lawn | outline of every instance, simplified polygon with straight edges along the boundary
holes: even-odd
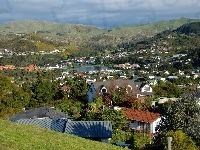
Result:
[[[41,128],[29,125],[24,125],[18,124],[3,120],[0,120],[0,150],[55,150],[107,150],[119,150],[123,148],[117,147],[112,145],[84,139],[76,136],[65,134]]]

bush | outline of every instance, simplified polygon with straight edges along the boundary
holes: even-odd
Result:
[[[115,131],[117,132],[113,132],[112,136],[111,143],[122,142],[126,142],[131,140],[132,136],[133,133],[129,132],[119,131]],[[131,142],[130,144],[132,144]]]
[[[139,133],[135,132],[132,139],[132,144],[135,150],[136,149],[142,149],[148,144],[152,143],[152,141],[149,135],[145,133]]]
[[[168,142],[167,141],[167,137],[172,137],[172,150],[197,150],[197,148],[194,141],[191,139],[192,138],[188,136],[180,130],[176,131],[169,131],[166,135],[166,136],[163,140],[163,144],[166,150],[167,150],[167,146]]]

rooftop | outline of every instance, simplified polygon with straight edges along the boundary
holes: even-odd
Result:
[[[128,119],[142,122],[151,123],[158,119],[160,116],[160,114],[146,111],[138,110],[130,108],[126,108],[128,109],[124,109],[123,108],[124,112],[125,115]]]

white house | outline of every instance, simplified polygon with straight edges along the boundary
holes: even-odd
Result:
[[[96,82],[96,78],[87,78],[86,81],[86,83],[90,83],[93,82],[91,83]]]
[[[151,88],[150,84],[141,82],[134,82],[135,85],[140,92],[141,93],[137,93],[140,94],[136,97],[143,96],[150,96],[154,94],[152,87]]]
[[[156,127],[159,123],[161,119],[160,114],[146,111],[131,109],[133,108],[124,108],[121,110],[124,110],[124,113],[127,118],[127,119],[131,120],[130,128],[133,129],[142,131],[154,134],[155,132],[156,134]]]

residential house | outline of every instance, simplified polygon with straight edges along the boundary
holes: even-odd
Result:
[[[54,109],[47,106],[43,106],[45,107],[36,108],[29,110],[27,110],[23,109],[23,112],[15,115],[10,118],[11,119],[61,119],[72,118],[68,116],[65,113],[55,110]]]
[[[155,77],[156,80],[159,81],[165,82],[166,80],[166,78],[164,77]]]
[[[3,70],[4,68],[4,66],[0,66],[0,70]]]
[[[92,83],[96,82],[96,78],[86,78],[86,83]]]
[[[137,69],[141,67],[137,64],[132,64],[132,68],[135,69]]]
[[[168,76],[167,79],[169,80],[178,79],[180,77],[176,76]]]
[[[58,64],[50,64],[52,65],[48,64],[47,63],[46,68],[52,70],[56,69],[60,69],[62,67]]]
[[[91,84],[87,93],[88,98],[88,102],[92,102],[94,98],[98,96],[98,95],[107,96],[114,93],[118,89],[121,87],[125,88],[128,95],[133,96],[141,95],[141,94],[146,92],[142,92],[137,88],[136,87],[133,81],[134,80],[128,80],[118,79],[116,80],[107,81],[99,82],[95,82]],[[146,89],[141,89],[144,90]]]
[[[67,97],[70,97],[70,90],[71,90],[70,86],[62,86],[60,90],[65,92],[67,95]]]
[[[17,114],[12,117],[9,118],[9,121],[22,124],[26,124],[33,125],[44,128],[67,134],[72,134],[81,137],[93,140],[95,140],[108,143],[111,140],[112,136],[112,125],[110,121],[72,121],[71,117],[65,115],[65,113],[61,112],[60,112],[49,107],[45,106],[46,107],[42,107],[29,110],[24,110],[24,112]]]
[[[86,73],[82,71],[77,71],[79,72],[74,73],[74,75],[78,76],[82,76]]]
[[[120,75],[118,79],[127,79],[127,76],[125,75]]]
[[[158,104],[162,104],[169,101],[176,101],[180,99],[178,98],[170,98],[164,97],[160,97],[158,100]]]
[[[117,68],[130,69],[136,69],[140,67],[138,64],[132,64],[132,65],[128,63],[124,63],[126,64],[121,64],[115,65],[113,66]]]
[[[148,76],[149,79],[154,79],[156,77],[154,75],[150,74]]]
[[[15,68],[15,66],[13,65],[4,65],[3,68],[3,70],[14,70]]]
[[[197,79],[199,76],[199,74],[193,74],[193,79]]]
[[[138,97],[149,96],[153,96],[154,94],[153,90],[149,83],[143,82],[134,82],[135,85],[140,92],[139,94],[138,92],[137,99]]]
[[[27,67],[25,67],[25,70],[29,71],[33,71],[38,69],[36,65],[32,64]]]
[[[145,132],[154,134],[155,132],[156,134],[156,127],[159,123],[161,120],[160,114],[146,111],[131,109],[133,108],[123,108],[122,110],[124,111],[124,115],[125,115],[127,119],[131,120],[130,128],[136,130]]]
[[[110,121],[69,121],[66,123],[65,132],[63,133],[71,134],[84,138],[100,141],[105,143],[109,143],[111,139],[112,135],[112,125]]]
[[[152,85],[150,86],[155,85],[158,83],[156,79],[151,79],[153,80],[148,80],[149,85]]]

